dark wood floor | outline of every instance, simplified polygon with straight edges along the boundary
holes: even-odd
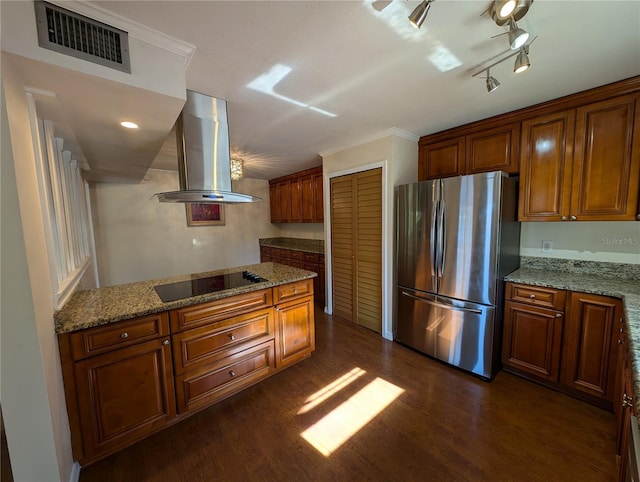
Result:
[[[97,481],[367,481],[453,481],[457,480],[578,481],[613,481],[615,441],[615,415],[501,371],[490,384],[421,355],[366,330],[316,310],[317,348],[312,357],[257,385],[135,445],[81,471],[80,482]],[[300,435],[351,397],[351,403],[368,393],[365,401],[355,413],[361,414],[376,406],[379,398],[374,387],[402,388],[398,397],[327,457],[323,455]],[[309,397],[356,368],[365,372],[306,413],[298,414]],[[351,418],[347,417],[335,426],[333,436],[350,426]]]

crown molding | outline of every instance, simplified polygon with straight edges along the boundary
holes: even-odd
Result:
[[[361,138],[348,144],[336,147],[319,153],[319,155],[323,158],[345,150],[359,146],[364,144],[382,139],[391,136],[400,137],[410,141],[418,143],[419,139],[418,135],[412,133],[399,128],[393,127],[382,132]]]
[[[129,19],[86,1],[76,0],[47,0],[48,2],[60,7],[77,13],[127,32],[129,36],[145,42],[172,53],[183,57],[185,70],[188,66],[196,50],[196,46],[187,42],[177,39],[138,22]]]

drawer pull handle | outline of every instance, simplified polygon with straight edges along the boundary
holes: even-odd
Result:
[[[169,343],[169,340],[165,340],[161,343],[165,346],[169,345],[170,341]]]
[[[529,296],[531,299],[535,299],[536,295],[534,294],[530,294],[530,296]]]
[[[124,332],[120,334],[120,338],[125,339],[129,337],[129,336],[127,332]]]
[[[230,372],[229,370],[229,375],[230,377],[234,377],[236,374],[232,369]]]
[[[558,318],[562,317],[562,314],[560,313],[556,313],[556,318]]]
[[[231,341],[235,340],[235,336],[233,334],[229,334],[229,337]]]

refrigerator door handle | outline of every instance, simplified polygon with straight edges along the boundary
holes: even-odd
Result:
[[[481,310],[471,308],[467,308],[453,305],[416,296],[402,290],[401,294],[410,298],[435,306],[453,310],[472,313],[477,314],[482,314]]]
[[[440,253],[440,271],[438,276],[442,278],[444,272],[446,257],[446,214],[445,216],[446,208],[446,204],[444,200],[439,201],[440,207],[439,237],[440,243],[439,249]]]
[[[436,239],[437,227],[436,223],[437,219],[439,201],[434,201],[433,206],[431,219],[430,240],[430,246],[431,274],[432,278],[437,277],[436,258],[437,248],[435,244]]]

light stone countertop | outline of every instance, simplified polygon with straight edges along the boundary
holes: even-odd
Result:
[[[266,246],[278,248],[284,248],[296,251],[300,251],[318,254],[324,254],[324,241],[320,240],[296,238],[278,237],[280,238],[265,238],[259,239],[259,246]]]
[[[521,268],[508,275],[504,280],[518,283],[603,295],[623,299],[624,313],[627,329],[627,341],[632,364],[632,368],[635,402],[635,406],[640,408],[640,281],[631,279],[602,277],[595,274],[590,274],[526,268]]]
[[[55,332],[59,334],[102,325],[127,319],[179,308],[199,303],[207,302],[239,294],[255,291],[288,283],[316,277],[316,273],[275,263],[268,262],[188,275],[184,275],[88,290],[82,290],[75,292],[67,303],[59,310],[54,313]],[[235,272],[252,271],[268,281],[169,302],[162,302],[153,286]]]

